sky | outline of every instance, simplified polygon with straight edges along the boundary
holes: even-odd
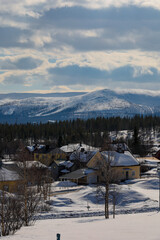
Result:
[[[128,89],[151,90],[156,91],[160,90],[160,0],[79,0],[25,0],[21,1],[17,0],[0,0],[0,93],[21,92],[33,92],[37,93],[91,91],[107,88],[112,89]]]

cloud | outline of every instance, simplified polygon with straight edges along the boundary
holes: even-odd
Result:
[[[107,76],[107,72],[103,70],[95,69],[97,68],[85,67],[80,67],[77,65],[71,65],[73,66],[59,67],[61,68],[55,67],[57,68],[52,68],[48,69],[48,73],[52,76],[50,77],[53,78],[53,82],[57,85],[73,85],[73,84],[75,85],[81,83],[81,84],[90,85],[95,84],[99,79],[99,81],[104,80]]]
[[[12,60],[8,59],[2,60],[0,58],[0,69],[3,70],[18,70],[16,69],[23,70],[30,70],[34,69],[38,67],[42,64],[42,61],[38,59],[35,59],[31,57],[23,57],[25,58],[21,58],[16,60]]]
[[[139,89],[137,88],[157,90],[160,86],[160,82],[159,79],[160,75],[157,69],[153,68],[145,68],[132,66],[128,65],[121,67],[108,71],[90,67],[80,67],[77,65],[72,65],[72,66],[49,68],[48,70],[48,74],[44,75],[34,74],[32,73],[28,74],[27,73],[5,75],[3,83],[1,85],[1,89],[5,89],[6,92],[11,88],[17,91],[23,86],[23,90],[30,92],[38,92],[73,91],[88,91],[105,88],[109,88],[114,89],[119,88],[123,89],[130,88]],[[154,85],[152,80],[152,79],[154,79]]]
[[[159,73],[156,68],[155,70],[154,68],[149,69],[145,69],[138,67],[129,66],[129,65],[114,69],[114,70],[110,71],[100,70],[95,68],[87,67],[80,67],[77,65],[73,65],[71,66],[51,68],[47,70],[50,75],[53,83],[57,85],[72,85],[80,83],[86,85],[98,85],[105,86],[108,81],[118,82],[116,83],[125,82],[144,83],[151,82],[154,77],[154,81],[158,82],[160,77]]]
[[[100,28],[109,27],[112,22],[112,27],[121,26],[121,30],[127,30],[131,27],[142,27],[139,25],[137,25],[137,22],[142,21],[142,23],[147,23],[148,21],[151,25],[153,23],[148,20],[160,21],[159,10],[148,8],[141,8],[134,6],[129,6],[125,7],[118,8],[114,7],[98,9],[92,9],[80,7],[71,7],[53,8],[43,13],[39,18],[34,20],[35,22],[40,23],[42,27],[51,26],[51,25],[57,28],[72,29],[93,29]],[[120,24],[124,23],[124,25]]]
[[[24,85],[28,84],[28,83],[27,79],[25,75],[13,75],[6,77],[4,83],[7,84],[12,85],[10,84],[15,85]]]
[[[115,88],[118,84],[123,88],[125,86],[148,87],[158,86],[160,66],[160,33],[159,29],[160,23],[160,2],[157,0],[152,1],[142,0],[95,0],[91,1],[87,0],[71,0],[67,1],[63,0],[27,0],[21,1],[0,0],[1,5],[0,12],[0,70],[2,70],[0,76],[0,82],[6,85],[10,86],[10,91],[13,86],[18,85],[23,89],[28,87],[31,91],[39,89],[46,91],[49,86],[58,91],[62,89],[71,89],[76,91],[86,89],[108,87]],[[154,84],[149,83],[153,80]]]
[[[159,50],[160,44],[158,40],[160,36],[159,30],[160,18],[159,10],[144,7],[140,8],[135,6],[131,6],[118,8],[114,7],[99,9],[90,9],[74,6],[76,7],[65,7],[47,10],[37,19],[33,19],[32,26],[35,29],[40,29],[47,32],[47,29],[50,33],[50,42],[45,45],[48,47],[58,47],[69,46],[78,51],[104,50],[131,49],[142,49],[148,51],[155,50]],[[95,34],[87,35],[88,31],[89,31]]]
[[[114,7],[118,5],[114,3],[112,7],[96,9],[91,9],[78,6],[53,8],[45,9],[45,8],[40,12],[38,17],[26,16],[28,15],[18,17],[14,16],[10,16],[11,20],[14,21],[19,22],[19,27],[7,26],[9,27],[4,26],[0,28],[0,33],[1,37],[0,42],[1,47],[33,48],[54,49],[52,48],[61,49],[68,46],[76,51],[87,51],[118,50],[141,49],[147,51],[159,51],[160,45],[159,39],[160,37],[159,29],[160,21],[160,11],[152,8],[135,6],[131,5],[127,6],[123,5],[120,7]],[[38,2],[36,1],[31,4],[31,2],[25,2],[26,6],[33,7],[37,6]],[[40,5],[47,4],[46,2],[42,1]],[[22,24],[25,26],[23,30]]]
[[[7,48],[14,47],[21,48],[33,47],[33,43],[32,45],[27,42],[23,43],[20,42],[20,38],[23,36],[26,36],[26,40],[28,38],[27,36],[29,35],[30,31],[26,30],[22,30],[18,28],[12,27],[0,27],[0,47]]]

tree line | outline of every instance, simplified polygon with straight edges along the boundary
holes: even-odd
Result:
[[[160,117],[156,116],[149,116],[137,115],[133,118],[127,117],[122,118],[118,117],[113,117],[107,118],[101,117],[89,119],[85,120],[81,119],[62,121],[51,123],[43,123],[11,124],[0,124],[0,148],[7,149],[9,144],[12,152],[17,148],[19,140],[28,142],[29,139],[32,142],[38,142],[42,140],[46,142],[52,143],[54,146],[59,147],[66,144],[71,143],[82,142],[97,147],[101,147],[104,141],[108,136],[108,132],[113,131],[117,132],[121,130],[134,130],[135,128],[140,129],[158,129],[160,126]]]

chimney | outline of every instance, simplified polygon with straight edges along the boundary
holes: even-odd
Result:
[[[49,145],[46,145],[46,151],[49,150]]]

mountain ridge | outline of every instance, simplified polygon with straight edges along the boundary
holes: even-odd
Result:
[[[16,123],[37,122],[43,122],[75,119],[76,118],[83,118],[83,119],[99,117],[99,116],[106,117],[116,116],[125,117],[125,116],[132,117],[137,114],[148,115],[160,115],[160,96],[156,95],[146,94],[146,92],[142,93],[123,93],[108,89],[104,89],[91,92],[84,92],[58,93],[40,94],[30,93],[26,94],[20,93],[0,94],[0,122]]]

